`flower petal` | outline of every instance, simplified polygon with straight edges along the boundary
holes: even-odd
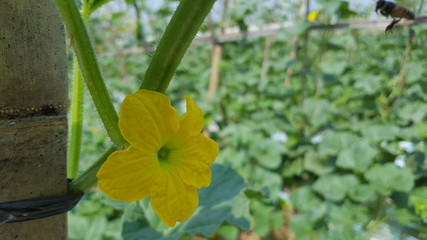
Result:
[[[154,181],[161,173],[161,170],[155,152],[145,152],[131,146],[126,149],[126,150],[114,152],[101,167],[97,174],[98,179],[98,183],[100,190],[114,200],[131,202],[132,201],[137,201],[150,195]]]
[[[124,100],[121,106],[119,122],[119,126],[122,134],[127,141],[138,148],[141,146],[151,146],[158,150],[167,139],[178,131],[179,125],[179,119],[176,110],[172,107],[169,99],[164,95],[155,91],[141,90],[132,95],[128,95]]]
[[[211,181],[211,176],[212,174],[210,168],[208,167],[202,170],[200,169],[196,169],[195,166],[189,165],[191,164],[186,164],[186,165],[179,168],[179,175],[181,178],[183,182],[196,188],[207,187],[210,185]]]
[[[163,222],[170,227],[174,227],[177,221],[183,222],[193,214],[198,204],[198,193],[194,187],[184,184],[177,175],[167,170],[159,177],[158,177],[153,186],[151,194],[151,202],[153,209]]]
[[[186,106],[187,112],[183,114],[183,115],[179,117],[180,124],[180,128],[178,133],[179,135],[194,136],[200,134],[203,128],[203,113],[200,108],[197,107],[194,101],[189,97],[187,96],[185,97],[186,101]]]
[[[170,161],[175,167],[184,183],[198,188],[210,186],[211,176],[210,166],[216,158],[218,154],[218,147],[217,143],[201,134],[198,135],[188,138],[183,145],[172,152],[170,157]]]

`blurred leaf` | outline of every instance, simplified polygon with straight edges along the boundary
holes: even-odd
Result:
[[[407,82],[410,84],[414,83],[418,81],[423,81],[423,75],[425,72],[425,67],[420,63],[412,62],[410,63],[409,63],[406,70],[407,74]]]
[[[339,226],[350,227],[352,228],[357,225],[365,222],[369,219],[368,212],[368,210],[364,207],[360,205],[349,203],[351,202],[345,202],[344,204],[340,206],[336,205],[333,205],[330,213],[330,220],[331,224],[337,225]]]
[[[125,209],[128,205],[129,204],[128,202],[124,202],[113,200],[112,199],[108,197],[104,194],[100,192],[101,196],[102,196],[101,200],[103,203],[116,209]]]
[[[293,217],[290,226],[291,231],[295,234],[296,239],[301,240],[313,240],[317,233],[316,229],[314,227],[314,222],[311,217],[304,214],[298,214]]]
[[[266,236],[272,229],[276,229],[280,228],[283,224],[283,216],[281,211],[275,211],[273,206],[268,206],[256,200],[252,200],[251,205],[252,215],[255,222],[254,229],[257,234],[262,237]]]
[[[269,194],[268,193],[268,189],[266,188],[264,188],[260,190],[252,189],[246,189],[244,192],[245,196],[249,199],[256,199],[261,200],[259,199],[267,198]]]
[[[422,218],[425,219],[427,218],[427,187],[424,187],[416,189],[410,193],[410,200],[409,200],[411,207],[412,205],[415,209],[416,214]]]
[[[353,16],[357,16],[358,13],[354,11],[353,11],[349,8],[349,4],[348,1],[341,1],[341,3],[338,9],[337,10],[337,14],[340,19],[347,19]]]
[[[77,216],[73,214],[69,214],[69,232],[70,236],[69,237],[73,240],[102,240],[105,230],[106,232],[107,221],[106,217],[101,215],[96,216],[88,218],[87,217]]]
[[[349,190],[349,195],[351,198],[352,199],[359,202],[366,202],[372,198],[374,196],[375,190],[371,185],[364,184],[360,184]]]
[[[359,90],[364,94],[370,94],[370,95],[378,93],[378,92],[381,88],[382,87],[381,76],[371,75],[361,75],[356,81],[354,85],[354,87],[358,90]]]
[[[301,159],[297,159],[297,160],[290,162],[285,162],[285,166],[284,166],[282,175],[285,177],[299,176],[303,171],[303,162]]]
[[[347,68],[348,64],[348,62],[338,58],[333,58],[335,59],[326,60],[321,62],[321,66],[322,72],[329,73],[327,74],[335,75],[339,76],[343,74],[344,70]]]
[[[300,187],[295,191],[291,193],[290,198],[294,207],[299,210],[302,211],[307,211],[320,205],[321,201],[311,189],[310,187]]]
[[[323,125],[328,122],[328,121],[330,117],[329,115],[333,113],[335,110],[329,103],[329,102],[323,99],[306,99],[301,110],[304,115],[308,117],[311,124],[316,127]]]
[[[417,220],[417,217],[412,214],[408,209],[404,209],[402,208],[400,209],[394,209],[392,213],[393,217],[395,217],[398,222],[403,225],[407,225],[411,223],[412,222]]]
[[[359,137],[351,133],[347,132],[338,132],[326,137],[319,145],[318,150],[319,148],[319,154],[322,156],[336,155],[340,151],[352,146],[354,142],[360,142],[361,140]]]
[[[391,191],[395,191],[408,192],[413,188],[414,184],[414,177],[412,173],[409,169],[405,168],[400,168],[390,162],[385,164],[375,164],[369,169],[364,173],[365,177],[371,184],[375,189],[378,192],[385,196],[389,195]]]
[[[325,12],[329,15],[331,15],[335,14],[340,7],[341,5],[341,1],[337,1],[323,0],[318,0],[318,2],[322,7]]]
[[[352,189],[353,189],[359,185],[359,180],[355,176],[351,175],[326,175],[322,176],[313,184],[313,189],[322,194],[326,199],[330,199],[334,201],[339,201],[343,200],[347,193]]]
[[[249,180],[252,186],[252,184],[257,187],[256,188],[264,190],[265,188],[268,189],[269,197],[273,199],[276,199],[280,190],[282,182],[281,176],[280,175],[276,173],[260,167],[250,167],[251,171],[250,172]]]
[[[360,172],[364,172],[370,165],[377,154],[377,150],[369,145],[368,143],[362,141],[360,142],[356,142],[349,147],[351,148],[347,148],[341,151],[338,155],[336,164],[337,166],[345,169],[349,169],[354,170]]]
[[[408,121],[412,121],[415,123],[421,122],[426,118],[427,114],[427,104],[419,103],[413,103],[409,104],[406,104],[398,109],[398,115],[399,115],[401,119]]]
[[[238,169],[247,162],[247,160],[249,157],[247,152],[242,151],[238,151],[230,146],[229,147],[225,149],[222,151],[220,151],[216,161],[218,163],[227,165],[232,167],[236,169]]]
[[[217,231],[220,236],[223,237],[224,240],[233,240],[238,239],[239,233],[239,228],[238,228],[234,226],[228,225],[224,225],[226,226],[221,226]]]
[[[267,138],[269,139],[264,139],[260,141],[255,144],[249,149],[249,153],[260,165],[265,167],[271,169],[277,168],[280,164],[282,159],[282,154],[284,151],[284,145],[272,140],[272,139]]]
[[[368,233],[355,229],[357,227],[350,226],[352,227],[344,227],[340,225],[333,229],[331,231],[327,239],[330,240],[341,240],[345,239],[358,240],[367,240],[376,239],[374,238],[370,238],[368,234]]]
[[[367,125],[362,129],[362,133],[365,138],[372,141],[376,143],[377,142],[383,141],[392,140],[396,137],[397,134],[399,129],[395,126],[391,125]]]
[[[317,175],[323,175],[332,172],[335,168],[335,166],[334,161],[330,160],[329,158],[325,158],[318,155],[315,151],[311,150],[309,150],[306,154],[305,153],[303,165],[304,163],[304,169],[311,172],[315,173]]]
[[[330,85],[339,84],[340,82],[340,80],[338,76],[333,74],[322,74],[321,79],[322,77],[322,79],[325,84],[326,85]]]

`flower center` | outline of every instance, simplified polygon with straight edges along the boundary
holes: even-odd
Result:
[[[169,156],[169,152],[170,154],[171,149],[168,148],[164,146],[163,147],[162,146],[158,152],[158,157],[159,161],[163,161],[161,162],[167,161],[167,160]]]

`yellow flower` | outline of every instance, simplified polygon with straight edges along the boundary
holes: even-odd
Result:
[[[151,196],[151,203],[154,210],[164,223],[171,227],[175,226],[177,220],[182,222],[193,214],[198,204],[198,188],[210,186],[211,172],[210,167],[218,153],[218,146],[214,141],[201,134],[203,126],[203,114],[190,97],[186,97],[187,112],[180,117],[166,96],[157,92],[146,90],[141,90],[136,93],[125,98],[121,107],[119,125],[122,135],[131,144],[127,149],[112,153],[97,173],[99,189],[114,200],[123,201],[135,201]]]
[[[315,11],[311,12],[307,17],[307,20],[311,22],[312,21],[316,20],[319,14],[319,12]]]

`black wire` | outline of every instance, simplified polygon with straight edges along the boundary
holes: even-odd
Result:
[[[42,218],[66,212],[70,210],[75,207],[80,200],[84,194],[71,194],[69,195],[46,198],[33,199],[18,201],[0,203],[0,224],[5,223],[9,223],[25,221]]]

